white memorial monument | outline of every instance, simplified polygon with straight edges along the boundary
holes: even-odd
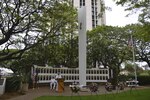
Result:
[[[106,23],[106,19],[105,12],[101,12],[101,4],[104,4],[104,1],[102,0],[102,1],[85,0],[85,1],[74,0],[73,2],[74,8],[75,6],[78,10],[78,16],[79,32],[78,30],[79,34],[79,81],[80,85],[86,85],[86,69],[87,65],[86,56],[87,49],[86,51],[87,42],[87,38],[86,34],[87,30],[91,30],[97,26],[100,25],[105,25]],[[102,15],[100,18],[99,14],[103,14]]]
[[[79,30],[79,81],[80,85],[86,85],[86,45],[87,47],[86,40],[86,7],[84,6],[80,8],[79,11],[78,16]]]

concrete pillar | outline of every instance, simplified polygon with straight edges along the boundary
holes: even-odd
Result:
[[[86,7],[84,6],[80,8],[79,11],[78,15],[79,27],[79,81],[80,85],[86,85],[86,48],[87,44],[86,35]]]

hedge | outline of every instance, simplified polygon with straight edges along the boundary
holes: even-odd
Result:
[[[150,76],[138,76],[137,79],[139,81],[139,85],[150,85]]]

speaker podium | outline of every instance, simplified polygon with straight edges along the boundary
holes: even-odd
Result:
[[[58,90],[56,90],[60,93],[64,91],[64,79],[62,78],[58,78],[56,79],[58,83]]]

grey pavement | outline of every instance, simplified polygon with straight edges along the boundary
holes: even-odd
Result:
[[[54,91],[50,91],[49,87],[41,87],[38,89],[36,89],[32,90],[34,89],[29,89],[29,90],[25,95],[21,95],[10,99],[8,100],[32,100],[38,97],[43,96],[68,96],[75,95],[73,96],[78,95],[78,94],[73,93],[72,95],[71,89],[67,86],[65,86],[65,91],[61,93],[58,93]],[[106,91],[104,87],[105,86],[100,86],[99,89],[98,94],[102,94],[106,93]],[[91,95],[91,92],[89,91],[79,91],[79,94],[82,95]],[[92,93],[93,96],[95,93]],[[115,92],[117,91],[112,91]]]
[[[7,100],[32,100],[38,97],[43,96],[71,96],[72,94],[71,89],[70,90],[69,86],[65,86],[65,91],[61,93],[58,93],[54,91],[50,91],[49,87],[48,86],[46,87],[41,87],[38,89],[36,89],[32,90],[34,89],[29,89],[29,90],[25,95],[21,95]],[[114,90],[116,91],[108,92],[106,91],[104,86],[99,86],[99,90],[97,94],[113,93],[122,92],[120,91]],[[82,92],[80,91],[79,94],[81,95],[91,95],[91,92],[89,91],[84,92],[86,91],[83,92],[82,90]],[[124,88],[126,89],[122,91],[125,91],[130,89],[128,88]],[[72,95],[77,96],[78,94],[74,94]],[[94,94],[97,95],[95,93],[92,93],[93,96]],[[144,87],[140,87],[138,88],[142,88]]]

